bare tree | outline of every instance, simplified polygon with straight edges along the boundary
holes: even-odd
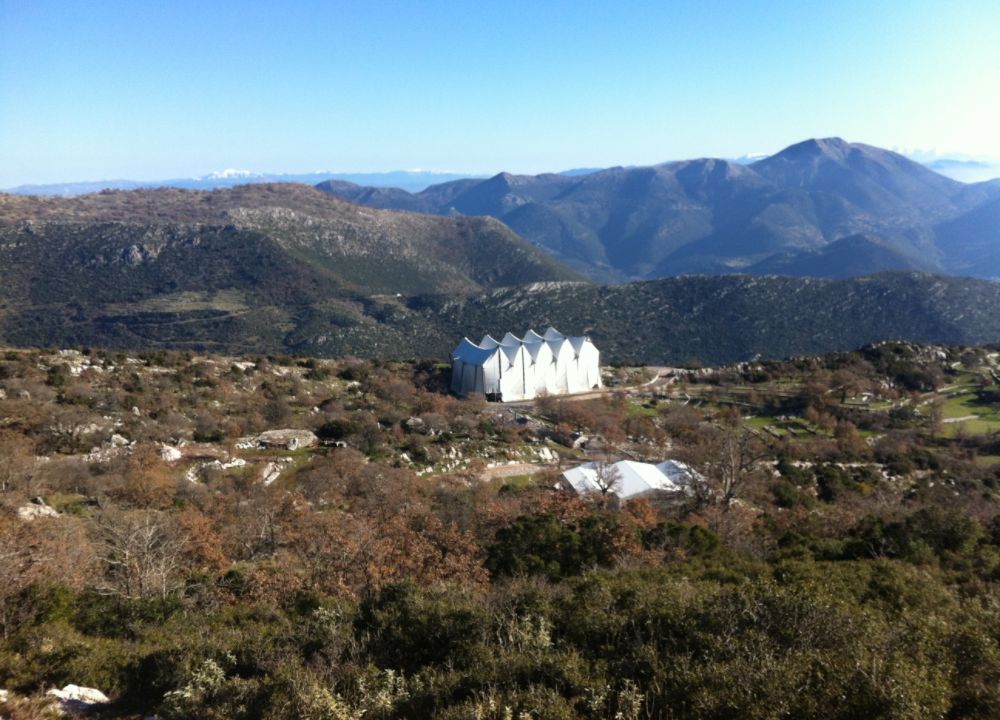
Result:
[[[622,479],[621,473],[615,465],[607,460],[598,460],[594,466],[594,482],[602,496],[606,496],[610,494],[616,494],[621,489]]]
[[[747,486],[762,469],[762,461],[768,457],[768,448],[758,435],[744,425],[737,413],[725,412],[718,417],[718,424],[704,430],[693,445],[688,447],[685,455],[691,458],[692,463],[702,469],[709,485],[695,486],[702,501],[715,500],[727,506],[743,493]]]
[[[130,599],[165,598],[183,586],[180,573],[183,545],[174,528],[161,512],[150,510],[122,511],[110,510],[103,513],[98,520],[99,556],[104,569],[104,580],[98,588],[105,593]]]

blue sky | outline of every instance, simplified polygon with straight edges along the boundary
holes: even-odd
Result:
[[[653,163],[677,158],[771,152],[805,137],[834,135],[887,147],[929,148],[978,156],[1000,156],[1000,1],[953,1],[695,2],[423,1],[397,2],[170,0],[0,0],[0,185],[111,178],[152,179],[194,176],[228,168],[283,172],[421,169],[485,173]]]

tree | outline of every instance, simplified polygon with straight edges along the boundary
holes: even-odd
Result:
[[[605,460],[600,460],[595,463],[594,468],[594,482],[602,496],[606,497],[610,494],[617,494],[621,488],[622,480],[621,474],[615,464]]]
[[[176,493],[177,486],[168,467],[160,457],[156,447],[151,444],[143,444],[136,447],[124,464],[123,483],[122,487],[114,493],[123,502],[133,507],[165,509],[170,506]]]
[[[104,567],[104,579],[99,588],[102,592],[128,599],[166,598],[183,586],[180,575],[183,544],[174,527],[163,513],[151,510],[123,511],[107,510],[98,518],[99,559]]]
[[[743,424],[738,412],[734,410],[723,410],[717,417],[717,424],[705,429],[699,436],[694,445],[688,448],[694,464],[702,467],[708,484],[696,483],[695,488],[701,488],[703,502],[713,498],[727,507],[744,492],[749,482],[760,472],[762,461],[768,456],[767,447],[760,437]]]

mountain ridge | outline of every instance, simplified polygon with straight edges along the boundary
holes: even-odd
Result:
[[[246,185],[208,192],[171,189],[112,191],[71,198],[0,195],[0,256],[5,260],[0,275],[8,288],[27,287],[36,297],[50,278],[75,273],[66,290],[96,282],[103,274],[127,285],[136,283],[118,268],[131,268],[131,275],[148,274],[155,290],[160,271],[172,276],[173,269],[159,259],[163,252],[190,271],[192,279],[210,270],[210,263],[239,263],[237,252],[262,253],[292,274],[299,273],[303,286],[323,285],[330,292],[467,292],[499,285],[577,277],[492,218],[446,218],[358,206],[304,185]],[[179,277],[171,282],[197,291],[192,282]]]
[[[766,260],[801,253],[802,257],[788,267],[805,267],[810,257],[832,242],[860,234],[874,234],[884,239],[881,266],[898,269],[918,268],[943,273],[958,271],[963,263],[951,261],[937,244],[938,227],[1000,196],[1000,183],[964,184],[938,174],[898,153],[837,138],[818,138],[797,143],[769,157],[746,164],[715,158],[701,158],[641,167],[616,167],[576,176],[555,174],[523,175],[499,173],[488,179],[432,186],[419,193],[374,193],[371,189],[345,184],[320,184],[322,190],[374,207],[391,207],[445,215],[489,215],[502,220],[516,232],[595,281],[619,281],[695,273],[753,272],[756,267],[768,267]],[[985,277],[1000,275],[1000,261],[990,267],[964,265],[968,270]],[[843,275],[843,268],[830,268],[833,277]]]

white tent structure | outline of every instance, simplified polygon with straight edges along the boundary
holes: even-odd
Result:
[[[529,329],[522,339],[508,332],[499,342],[488,334],[477,344],[464,337],[451,354],[452,366],[451,390],[458,395],[479,393],[496,400],[511,401],[531,399],[541,394],[561,394],[581,392],[601,387],[599,352],[588,337],[567,337],[550,327],[542,336]]]
[[[689,466],[679,461],[667,460],[656,465],[633,461],[624,460],[613,463],[602,464],[593,461],[562,472],[563,477],[568,485],[579,494],[599,493],[606,490],[616,495],[623,501],[661,493],[681,493],[692,496],[696,485],[704,482],[704,478]]]

